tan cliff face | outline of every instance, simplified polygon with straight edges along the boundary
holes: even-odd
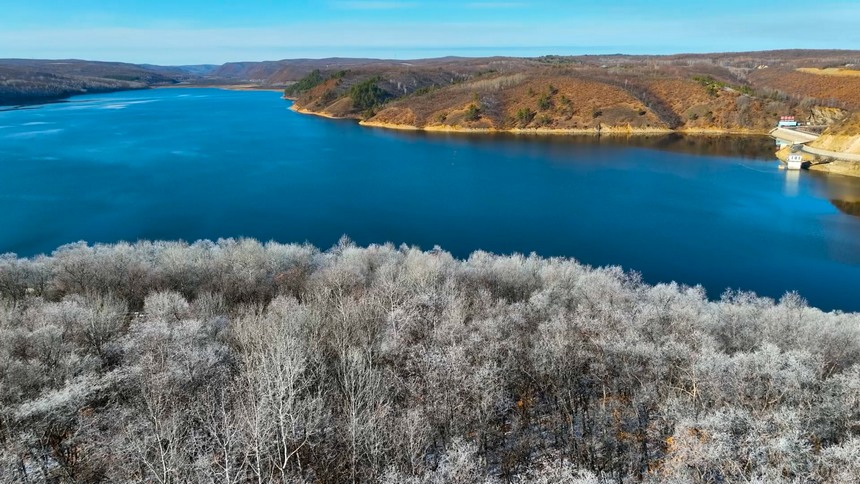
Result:
[[[832,125],[840,121],[850,114],[849,112],[840,108],[821,106],[813,106],[810,110],[810,115],[805,118],[807,123],[813,125]]]
[[[860,154],[860,113],[854,113],[829,128],[816,140],[809,145],[813,147],[833,151],[851,154]]]
[[[853,135],[824,135],[810,145],[814,147],[825,149],[831,151],[849,154],[860,154],[860,133]]]

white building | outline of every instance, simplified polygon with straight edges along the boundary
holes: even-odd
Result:
[[[782,116],[778,123],[778,127],[796,127],[800,125],[796,120],[794,116]]]
[[[790,170],[798,170],[802,168],[802,155],[799,153],[792,153],[788,156],[787,167]]]

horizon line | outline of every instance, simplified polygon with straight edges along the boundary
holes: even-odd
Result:
[[[787,52],[840,52],[845,53],[854,52],[860,55],[860,49],[832,48],[784,48],[778,49],[711,51],[694,51],[667,53],[649,53],[601,52],[574,54],[548,54],[522,56],[501,54],[491,55],[458,55],[454,54],[428,57],[412,57],[404,58],[361,56],[342,56],[338,55],[317,57],[309,56],[275,58],[259,60],[229,60],[219,63],[204,62],[194,63],[161,64],[153,62],[138,62],[78,57],[0,57],[0,62],[9,61],[75,61],[130,64],[135,65],[149,65],[163,67],[176,67],[200,65],[222,65],[238,63],[253,63],[299,61],[350,60],[360,60],[390,62],[400,62],[438,60],[451,58],[466,59],[484,59],[501,58],[524,59],[538,59],[544,57],[598,57],[603,56],[616,57],[662,57],[701,56],[735,54],[757,54]],[[448,50],[484,50],[490,48],[478,47],[462,47]],[[534,49],[530,47],[512,47],[495,47],[492,49]],[[432,47],[412,49],[413,50],[438,50]],[[569,46],[557,46],[560,48],[572,48]],[[556,46],[546,46],[551,49]]]

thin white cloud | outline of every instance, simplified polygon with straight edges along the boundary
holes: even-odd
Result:
[[[524,8],[529,5],[523,2],[518,2],[488,1],[486,2],[469,2],[464,5],[465,8],[474,9],[513,9]]]
[[[405,9],[417,7],[419,3],[415,2],[382,1],[362,0],[345,0],[333,2],[333,5],[337,8],[349,10],[388,10]]]

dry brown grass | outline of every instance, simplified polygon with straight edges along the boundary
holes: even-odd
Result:
[[[391,103],[373,118],[373,122],[419,126],[510,129],[514,128],[572,130],[592,130],[598,127],[624,129],[742,130],[767,131],[779,116],[787,113],[804,115],[788,103],[758,99],[725,89],[713,95],[693,79],[652,77],[648,79],[633,77],[629,84],[609,77],[601,79],[587,71],[568,71],[560,73],[532,71],[515,77],[509,75],[458,84],[418,96],[410,96]],[[472,102],[481,106],[481,118],[476,121],[466,121],[464,112]],[[666,112],[661,116],[655,110],[658,103],[680,121],[670,126],[666,120]],[[529,120],[524,120],[516,115],[528,109],[534,116]]]
[[[860,77],[854,76],[839,76],[811,74],[794,70],[762,69],[751,74],[750,78],[754,86],[775,89],[799,98],[813,98],[830,103],[840,104],[852,109],[860,109]]]
[[[856,135],[860,134],[860,113],[855,113],[852,115],[847,117],[843,120],[829,128],[825,134],[840,135]]]
[[[464,111],[473,100],[473,94],[467,90],[444,88],[419,96],[410,96],[390,103],[371,120],[375,122],[394,124],[403,124],[403,120],[412,119],[412,124],[420,127],[441,124],[449,124],[455,121],[456,115],[459,111]],[[439,121],[443,116],[446,121]]]
[[[650,90],[677,113],[683,113],[693,106],[711,103],[712,99],[701,85],[691,80],[685,79],[659,79],[649,82],[647,85]]]
[[[463,90],[476,92],[485,91],[497,91],[515,86],[526,80],[529,77],[523,73],[517,73],[517,74],[498,76],[486,79],[480,79],[466,83],[452,86],[451,90]]]
[[[821,69],[817,68],[798,68],[797,71],[811,74],[844,77],[860,77],[860,70],[840,68],[825,68]]]
[[[516,127],[517,112],[526,108],[536,113],[533,121],[521,127],[531,128],[538,127],[556,129],[590,129],[605,125],[638,128],[666,128],[665,124],[661,123],[640,101],[621,88],[602,82],[583,79],[570,76],[539,76],[505,91],[504,112],[508,127]],[[549,107],[544,109],[539,105],[542,97],[549,99]],[[550,86],[554,87],[555,93],[551,95]]]

